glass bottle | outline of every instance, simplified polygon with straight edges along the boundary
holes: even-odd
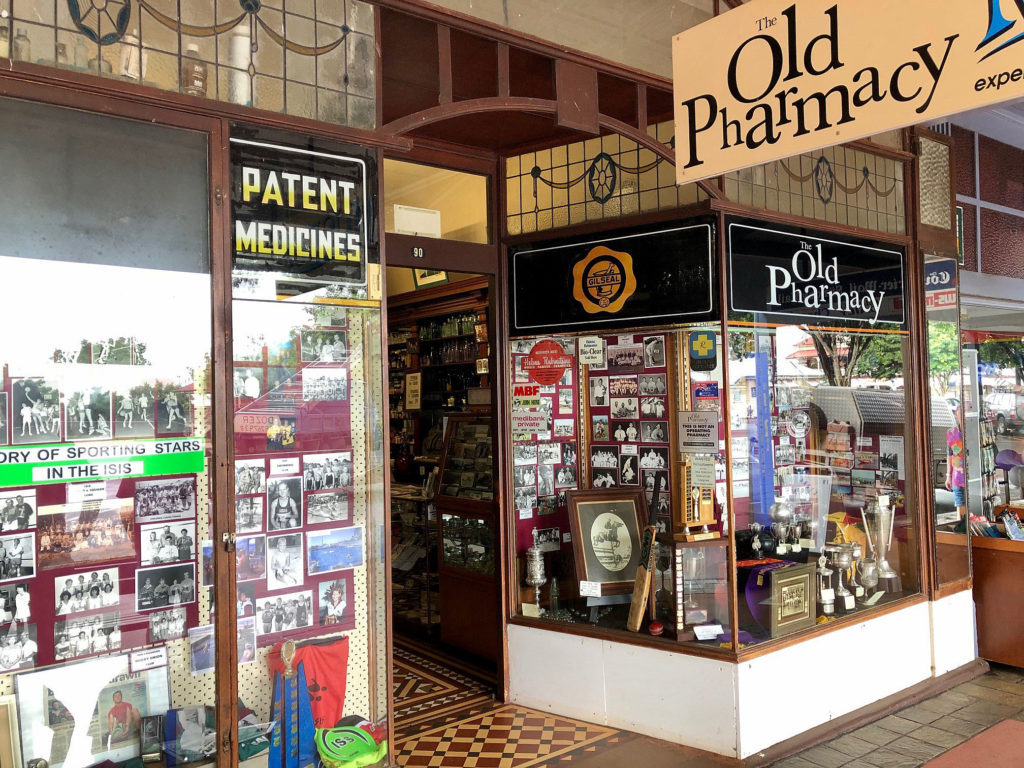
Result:
[[[207,64],[199,58],[199,49],[197,44],[191,43],[186,46],[186,51],[182,59],[181,70],[181,85],[183,93],[195,96],[206,97],[207,91],[207,81],[208,71]]]
[[[12,44],[12,58],[17,60],[28,61],[31,57],[31,44],[24,28],[19,28]]]
[[[82,36],[78,35],[75,40],[74,51],[74,67],[84,70],[88,68],[89,62],[89,56],[88,49]]]
[[[59,67],[68,67],[69,61],[66,46],[63,42],[56,45],[56,65]]]

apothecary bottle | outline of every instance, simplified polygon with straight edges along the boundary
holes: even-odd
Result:
[[[182,93],[206,98],[207,90],[208,68],[206,63],[199,58],[199,50],[197,44],[191,43],[186,47],[186,51],[182,59],[181,70]]]

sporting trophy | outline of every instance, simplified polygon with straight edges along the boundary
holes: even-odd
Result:
[[[828,568],[828,561],[824,553],[818,558],[817,577],[817,602],[820,608],[819,613],[826,616],[834,615],[835,611],[835,593],[831,586],[831,577],[833,573],[832,569]]]
[[[536,607],[537,616],[541,616],[543,612],[540,606],[540,589],[547,581],[543,553],[538,544],[534,543],[526,552],[526,584],[534,588],[534,599]]]
[[[844,578],[852,568],[853,563],[852,548],[847,544],[831,544],[823,548],[830,558],[830,563],[837,574],[837,584],[835,588],[835,594],[836,602],[846,611],[852,610],[855,606],[855,598],[844,582]]]
[[[775,550],[777,555],[782,555],[787,553],[789,549],[788,543],[793,525],[794,515],[792,507],[782,499],[778,499],[769,509],[769,517],[772,522],[771,527],[771,532],[776,541],[776,546]]]
[[[275,673],[273,697],[271,705],[272,718],[274,722],[268,764],[269,768],[305,768],[318,762],[314,741],[315,729],[312,716],[310,696],[302,664],[293,669],[296,649],[294,641],[288,640],[282,644],[280,653],[285,671]]]
[[[900,575],[888,564],[887,558],[892,542],[895,515],[887,496],[880,496],[877,500],[869,502],[866,510],[862,509],[861,515],[868,540],[868,544],[877,565],[878,584],[880,591],[889,593],[901,591]]]
[[[850,588],[856,598],[862,598],[864,595],[864,588],[858,581],[857,576],[864,553],[860,542],[851,542],[850,545],[853,562],[850,572],[849,583]]]

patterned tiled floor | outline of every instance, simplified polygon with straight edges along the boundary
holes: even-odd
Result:
[[[773,768],[918,768],[1005,719],[1024,720],[1024,671],[994,665],[987,674],[845,735],[774,764]],[[982,764],[962,768],[986,768]],[[1018,764],[1024,767],[1024,754]]]

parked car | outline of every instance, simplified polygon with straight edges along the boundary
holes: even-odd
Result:
[[[999,392],[987,395],[984,400],[988,418],[992,421],[998,434],[1020,431],[1024,426],[1024,394],[1009,392]]]

